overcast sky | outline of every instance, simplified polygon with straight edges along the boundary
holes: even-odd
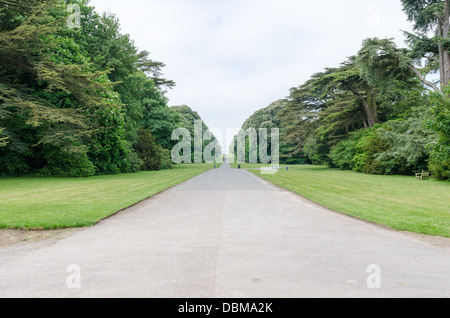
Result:
[[[256,111],[279,99],[289,96],[289,89],[301,85],[313,74],[321,71],[326,67],[335,67],[359,50],[364,39],[369,37],[394,38],[401,47],[405,46],[402,30],[411,30],[411,26],[402,10],[400,0],[322,0],[318,1],[292,0],[91,0],[91,5],[95,6],[98,12],[109,11],[116,14],[120,20],[123,33],[131,36],[139,49],[151,52],[152,59],[165,63],[164,76],[176,82],[177,86],[168,92],[169,106],[186,104],[199,113],[210,128],[240,128],[245,120]]]

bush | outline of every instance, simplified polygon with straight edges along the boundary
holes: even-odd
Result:
[[[330,159],[328,155],[329,151],[329,147],[325,141],[321,140],[324,138],[318,138],[315,134],[311,134],[307,139],[303,148],[303,152],[313,164],[321,165],[322,164],[330,164]]]
[[[437,180],[446,181],[450,181],[450,164],[448,163],[443,163],[436,159],[437,158],[432,158],[430,161],[429,168],[432,176],[436,178]]]
[[[364,129],[351,133],[349,139],[342,141],[334,147],[332,149],[329,156],[331,160],[331,166],[341,169],[353,169],[354,171],[372,174],[403,174],[410,175],[423,170],[427,170],[428,162],[430,155],[429,147],[436,142],[436,134],[425,127],[422,118],[410,118],[406,120],[395,120],[387,122],[372,129]]]
[[[160,169],[171,169],[173,168],[173,164],[171,156],[171,151],[166,149],[162,149],[162,152]]]
[[[429,145],[436,143],[436,134],[425,127],[424,123],[422,118],[411,118],[401,121],[389,121],[377,130],[378,136],[388,144],[388,149],[384,152],[377,155],[376,159],[385,163],[387,174],[405,174],[410,175],[423,170],[427,170],[428,161],[430,156]]]
[[[124,172],[129,173],[134,173],[140,171],[141,171],[142,167],[144,163],[139,157],[137,153],[135,152],[130,152],[128,155],[127,159],[129,168]]]
[[[442,151],[437,151],[436,149],[432,152],[429,164],[429,169],[431,173],[431,175],[437,179],[437,180],[446,181],[450,181],[450,159],[445,157],[444,152]]]
[[[92,176],[96,173],[96,168],[85,153],[70,153],[54,148],[49,148],[44,152],[44,156],[47,163],[44,168],[38,171],[38,176],[49,177],[87,177]]]
[[[128,158],[129,154],[131,151],[129,143],[125,139],[124,119],[120,109],[116,107],[105,107],[96,113],[99,126],[103,128],[95,132],[89,143],[89,150],[88,152],[89,160],[95,164],[97,174],[107,175],[110,174],[116,174],[128,171],[130,168]]]
[[[344,170],[353,170],[355,165],[354,158],[357,152],[357,148],[358,144],[363,136],[367,135],[367,130],[363,129],[350,133],[349,138],[340,142],[335,146],[331,149],[329,156],[331,161],[330,166]]]
[[[330,166],[333,167],[338,168],[342,170],[353,170],[353,159],[355,155],[356,151],[357,141],[349,139],[350,140],[345,140],[334,146],[330,152],[330,156],[331,162]]]
[[[138,134],[137,143],[135,147],[136,152],[141,160],[143,161],[142,170],[149,171],[172,168],[171,153],[170,151],[162,148],[162,146],[157,144],[155,137],[151,133],[149,129],[141,129]]]
[[[29,173],[30,169],[29,165],[28,165],[25,157],[15,152],[11,152],[4,155],[0,155],[0,176],[21,176],[25,175]]]
[[[445,181],[450,181],[450,164],[448,163],[443,163],[436,159],[437,158],[432,158],[430,161],[429,168],[432,176],[438,180]]]
[[[329,156],[331,162],[329,166],[345,170],[353,170],[357,172],[361,172],[373,174],[385,174],[384,164],[375,157],[380,151],[383,151],[387,148],[385,144],[379,137],[376,129],[363,129],[350,133],[349,138],[340,142],[331,149]]]
[[[357,144],[355,150],[355,155],[353,161],[352,159],[353,170],[357,172],[362,172],[368,174],[386,174],[386,167],[384,163],[376,159],[376,155],[384,152],[388,149],[388,145],[384,140],[380,139],[377,133],[377,129],[366,129],[366,135],[361,138]]]
[[[431,129],[437,133],[438,137],[438,141],[433,148],[431,157],[430,168],[431,171],[436,178],[440,180],[450,180],[450,86],[446,86],[443,90],[444,95],[436,94],[432,95],[431,100],[433,105],[432,112],[433,117],[429,120],[428,124]]]

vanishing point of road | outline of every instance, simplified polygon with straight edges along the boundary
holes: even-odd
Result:
[[[292,193],[269,184],[246,171],[232,169],[225,163],[220,169],[212,170],[176,187],[146,200],[94,226],[52,243],[8,247],[0,250],[0,297],[129,297],[170,298],[277,298],[344,297],[450,297],[450,241],[390,230],[328,210]],[[77,289],[69,284],[73,269],[78,269]]]

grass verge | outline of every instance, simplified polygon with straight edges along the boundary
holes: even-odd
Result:
[[[450,237],[450,183],[437,181],[432,179],[427,181],[417,181],[414,176],[389,176],[369,175],[347,171],[341,171],[319,166],[298,166],[289,168],[289,172],[284,168],[274,175],[264,175],[254,169],[249,171],[274,184],[298,194],[332,210],[375,223],[397,230],[406,231],[435,236]],[[259,165],[248,165],[244,164],[242,168],[255,168]]]
[[[199,165],[179,165],[170,170],[124,174],[83,178],[8,178],[0,179],[0,229],[37,229],[41,230],[71,228],[92,226],[99,221],[121,210],[196,176],[213,168],[213,165],[201,164]]]

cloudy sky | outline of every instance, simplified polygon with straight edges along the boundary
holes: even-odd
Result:
[[[293,0],[91,0],[91,5],[95,6],[98,12],[109,11],[119,16],[123,33],[130,34],[139,49],[150,51],[153,59],[164,62],[167,66],[164,70],[165,77],[176,82],[177,86],[167,93],[171,106],[185,104],[197,111],[211,129],[240,128],[244,121],[257,110],[289,95],[289,89],[301,85],[314,73],[321,71],[326,67],[336,67],[348,57],[357,53],[363,40],[368,37],[395,38],[399,46],[404,46],[402,30],[411,30],[411,26],[402,10],[400,0],[323,0],[317,1]]]

